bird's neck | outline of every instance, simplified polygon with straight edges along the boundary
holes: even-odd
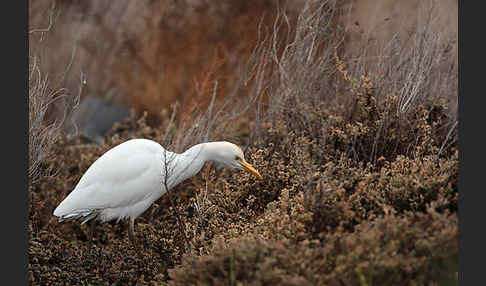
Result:
[[[169,152],[164,155],[167,159],[169,168],[168,168],[167,172],[170,178],[168,183],[169,189],[176,185],[185,180],[197,174],[201,170],[205,163],[210,158],[212,158],[212,154],[216,151],[217,146],[212,143],[203,143],[192,146],[184,152],[180,154]]]

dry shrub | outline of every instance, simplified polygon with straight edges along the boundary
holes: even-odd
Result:
[[[325,1],[316,1],[321,4],[315,8],[310,3],[302,10],[295,28],[295,36],[290,39],[273,37],[264,53],[274,62],[274,69],[259,72],[272,74],[267,85],[271,88],[264,120],[276,129],[282,126],[300,135],[305,135],[316,141],[317,147],[323,149],[327,141],[334,141],[334,148],[326,152],[343,151],[356,160],[375,163],[378,158],[392,159],[399,154],[410,155],[417,147],[417,138],[425,136],[423,145],[436,145],[440,149],[416,151],[442,154],[443,146],[451,147],[457,140],[457,110],[453,104],[457,99],[457,78],[453,59],[443,55],[441,38],[423,26],[412,33],[414,43],[412,47],[402,44],[399,51],[382,50],[385,54],[378,63],[366,62],[366,53],[356,61],[354,50],[346,46],[345,35],[336,23],[336,8]],[[452,69],[446,74],[442,68],[444,62],[450,63]],[[283,46],[281,55],[275,46]],[[419,81],[415,74],[422,74]],[[359,47],[362,52],[366,47]],[[453,152],[454,148],[446,148]]]
[[[268,238],[264,239],[243,237],[223,243],[216,243],[209,255],[201,257],[193,256],[185,256],[182,264],[169,272],[171,280],[168,285],[236,285],[236,281],[245,285],[369,285],[406,285],[427,284],[433,281],[453,281],[455,278],[449,267],[457,267],[457,216],[438,213],[431,208],[425,213],[408,213],[404,216],[386,215],[371,222],[365,222],[354,232],[347,232],[340,228],[324,235],[321,240],[306,239],[296,244],[292,240]]]
[[[52,107],[53,102],[61,96],[61,91],[56,91],[50,90],[49,84],[47,76],[43,77],[42,73],[36,64],[35,59],[31,59],[29,77],[29,171],[29,183],[35,183],[44,176],[49,173],[49,170],[43,170],[42,163],[49,158],[51,146],[55,143],[59,135],[61,123],[55,122],[50,124],[46,122],[48,115],[49,107]]]
[[[63,128],[68,121],[69,117],[77,107],[82,93],[84,82],[84,78],[82,74],[78,79],[76,89],[72,90],[65,87],[64,78],[58,79],[47,72],[42,68],[41,59],[37,50],[30,48],[29,53],[29,145],[29,167],[28,172],[29,180],[29,184],[35,184],[44,177],[54,174],[57,170],[52,168],[47,167],[49,161],[55,157],[51,150],[59,138],[64,135]],[[46,33],[41,29],[31,29],[29,34]],[[64,71],[65,74],[69,72],[71,66],[67,65]],[[35,37],[31,36],[30,40],[34,41]]]

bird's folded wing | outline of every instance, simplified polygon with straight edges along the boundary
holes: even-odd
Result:
[[[138,202],[151,196],[156,192],[161,190],[161,171],[160,161],[154,159],[151,154],[143,153],[138,153],[134,154],[129,154],[125,157],[100,157],[86,172],[76,187],[59,206],[60,209],[64,209],[63,213],[77,210],[113,208],[127,206]]]

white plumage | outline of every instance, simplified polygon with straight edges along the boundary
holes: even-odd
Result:
[[[130,219],[129,235],[132,241],[134,220],[150,207],[152,203],[158,199],[166,192],[165,185],[170,189],[186,179],[198,173],[206,161],[214,161],[230,168],[246,169],[262,179],[260,174],[249,164],[245,160],[242,150],[234,144],[227,142],[218,142],[202,143],[192,147],[182,154],[167,151],[157,142],[146,139],[131,139],[107,151],[90,166],[72,192],[58,205],[53,214],[61,220],[81,219],[83,224],[93,218],[103,221]]]

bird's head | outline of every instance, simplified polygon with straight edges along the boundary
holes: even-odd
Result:
[[[221,142],[212,142],[210,147],[211,149],[211,156],[210,160],[218,163],[228,168],[244,169],[250,172],[262,180],[262,177],[256,169],[250,164],[245,160],[244,155],[241,149],[236,145],[229,142],[223,141]]]

